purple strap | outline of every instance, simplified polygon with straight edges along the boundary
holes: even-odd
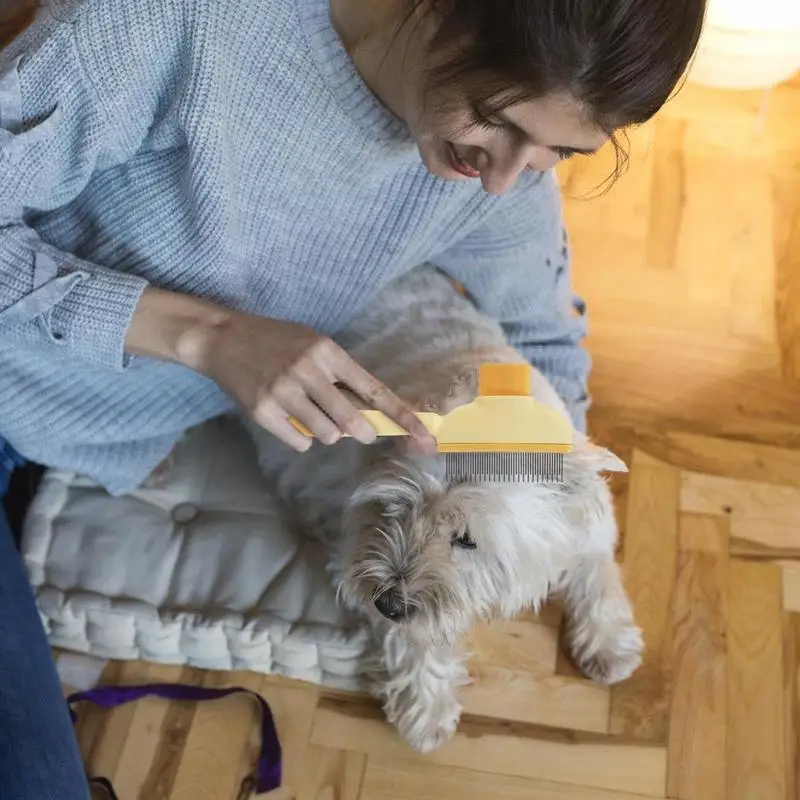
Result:
[[[74,693],[67,698],[67,702],[70,706],[81,701],[88,701],[104,708],[112,708],[149,695],[153,695],[170,700],[200,701],[217,699],[238,693],[248,693],[259,701],[262,713],[262,744],[257,764],[256,781],[256,791],[258,795],[281,787],[281,748],[271,711],[267,703],[260,695],[245,688],[237,687],[222,689],[214,689],[178,684],[147,684],[136,686],[120,686],[114,685],[98,687],[84,692]]]

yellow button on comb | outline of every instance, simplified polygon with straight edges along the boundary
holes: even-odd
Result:
[[[483,397],[494,396],[529,396],[531,392],[531,367],[526,363],[487,363],[479,366],[478,373],[478,395]]]

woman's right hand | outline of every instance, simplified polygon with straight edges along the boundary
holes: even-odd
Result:
[[[336,384],[343,384],[371,408],[378,409],[418,439],[431,439],[429,432],[405,404],[330,339],[301,324],[234,312],[207,339],[199,370],[216,381],[258,424],[292,447],[302,451],[309,446],[309,438],[298,431],[289,421],[290,415],[303,424],[324,444],[336,443],[345,432],[367,445],[376,439],[375,430]]]
[[[308,428],[322,443],[333,444],[346,433],[367,445],[376,439],[375,430],[336,384],[342,384],[363,400],[368,407],[380,411],[410,433],[427,452],[435,452],[435,440],[407,405],[330,339],[301,324],[232,311],[196,298],[148,287],[143,294],[128,332],[125,348],[132,353],[175,361],[211,378],[248,413],[255,422],[298,451],[308,449],[311,440],[291,424],[289,417],[293,417]]]

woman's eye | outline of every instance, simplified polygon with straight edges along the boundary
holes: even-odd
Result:
[[[452,540],[452,544],[454,547],[458,547],[462,549],[471,550],[477,549],[477,545],[470,535],[469,531],[465,531],[459,535],[454,534]]]
[[[566,148],[561,148],[557,147],[553,148],[553,152],[557,155],[560,160],[565,160],[571,157],[575,154],[574,151]]]
[[[497,129],[501,129],[506,127],[506,123],[498,118],[494,117],[489,113],[482,111],[480,107],[473,108],[473,115],[476,123],[479,127],[492,130]]]

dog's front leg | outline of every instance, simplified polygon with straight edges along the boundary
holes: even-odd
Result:
[[[379,631],[380,663],[373,674],[373,693],[382,701],[387,720],[411,747],[422,753],[434,750],[454,735],[462,711],[457,690],[468,682],[468,674],[464,664],[465,656],[452,645],[434,643],[423,638],[417,639],[397,627]]]
[[[586,676],[603,684],[612,684],[627,679],[640,664],[643,647],[641,632],[635,622],[632,607],[622,583],[620,569],[611,556],[597,555],[583,559],[578,567],[568,573],[559,593],[565,602],[567,614],[567,640],[574,662]]]

